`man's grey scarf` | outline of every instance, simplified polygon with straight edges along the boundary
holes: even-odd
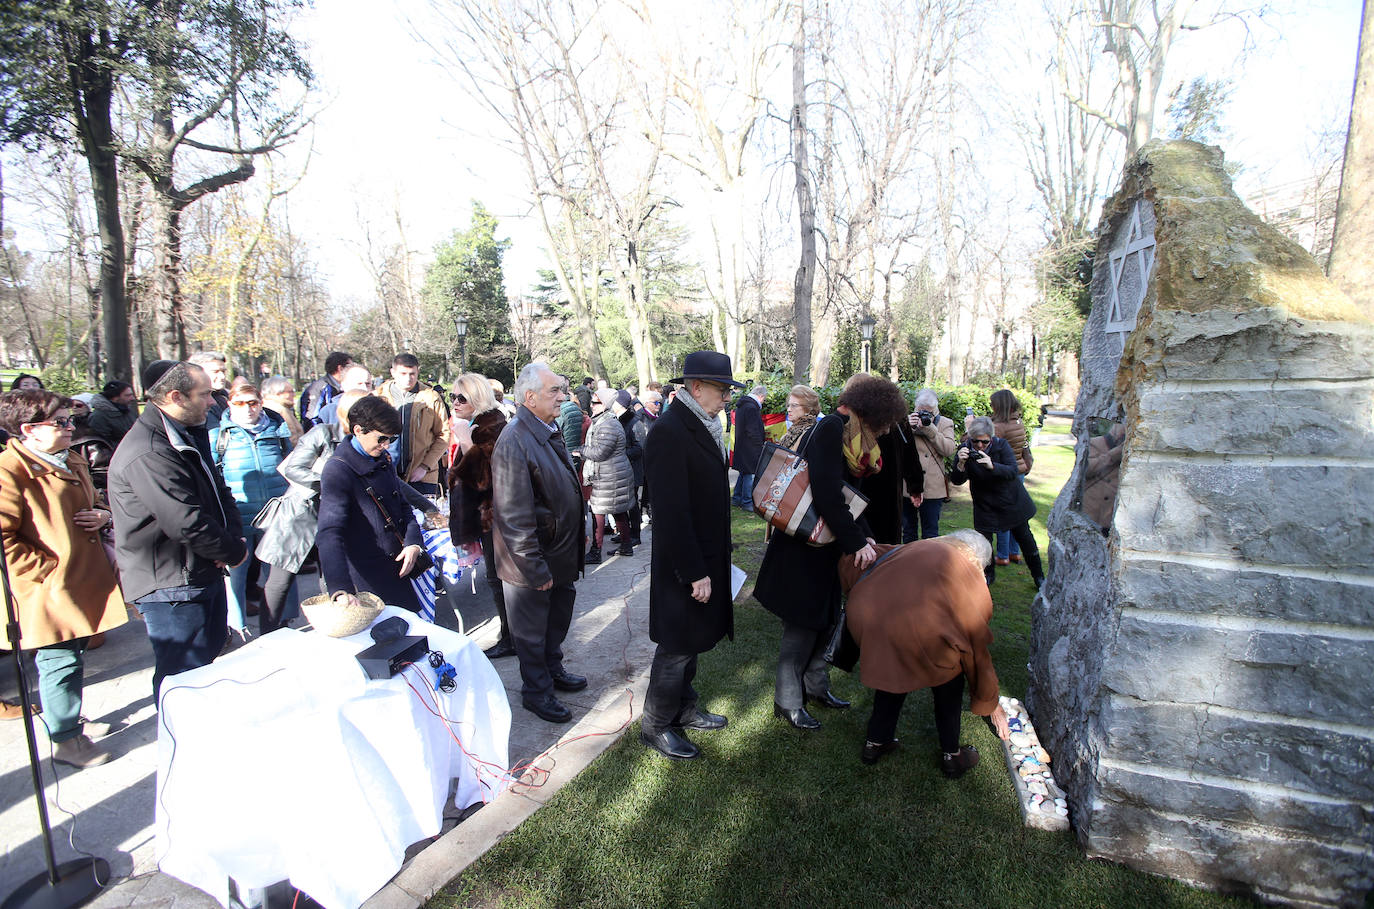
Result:
[[[726,458],[726,448],[723,435],[723,429],[719,418],[708,415],[686,387],[682,387],[678,393],[675,400],[681,401],[692,413],[696,415],[707,428],[721,451],[722,458]]]

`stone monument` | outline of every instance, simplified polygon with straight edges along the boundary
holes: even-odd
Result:
[[[1068,792],[1076,834],[1088,854],[1217,889],[1249,892],[1263,899],[1313,905],[1361,905],[1374,882],[1374,328],[1303,250],[1249,212],[1233,192],[1218,149],[1187,142],[1151,142],[1128,165],[1121,189],[1105,207],[1095,259],[1074,427],[1078,442],[1075,469],[1049,516],[1050,572],[1033,609],[1029,704],[1059,782]]]

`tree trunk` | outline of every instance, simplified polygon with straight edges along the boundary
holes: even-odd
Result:
[[[816,261],[815,212],[808,171],[805,82],[805,11],[803,1],[797,4],[797,20],[793,46],[793,68],[792,72],[793,102],[791,137],[795,171],[801,246],[801,259],[794,278],[794,322],[796,333],[793,380],[798,385],[809,378],[812,335],[811,316],[811,303]]]
[[[64,35],[67,48],[71,90],[77,114],[77,128],[89,169],[101,248],[99,287],[104,330],[108,378],[132,382],[133,372],[130,352],[128,304],[125,289],[125,241],[120,217],[118,163],[115,152],[116,140],[111,114],[114,87],[112,73],[97,60],[96,49],[90,35]]]
[[[1328,274],[1366,314],[1374,314],[1374,264],[1369,253],[1374,247],[1374,125],[1370,121],[1370,109],[1374,104],[1374,92],[1369,85],[1374,77],[1374,23],[1369,0],[1364,1],[1357,66],[1342,175],[1336,210],[1335,232],[1331,254],[1328,261]]]

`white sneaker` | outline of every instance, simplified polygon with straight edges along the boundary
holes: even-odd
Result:
[[[56,744],[53,755],[53,762],[80,768],[86,768],[101,765],[111,760],[111,755],[91,741],[84,733]]]

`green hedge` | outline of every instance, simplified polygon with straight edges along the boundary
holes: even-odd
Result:
[[[975,415],[992,416],[990,397],[998,388],[975,385],[952,386],[936,384],[930,386],[938,395],[940,412],[961,427],[968,407],[972,407]],[[789,377],[779,374],[768,374],[761,376],[746,376],[739,379],[749,385],[764,384],[768,391],[763,408],[763,413],[783,413],[792,384]],[[1023,420],[1029,429],[1037,428],[1041,422],[1040,401],[1034,393],[1023,389],[1011,388],[1022,404]],[[817,389],[823,412],[834,412],[836,401],[843,387],[843,382]],[[916,394],[924,386],[914,382],[906,381],[898,383],[909,406],[913,405]]]

